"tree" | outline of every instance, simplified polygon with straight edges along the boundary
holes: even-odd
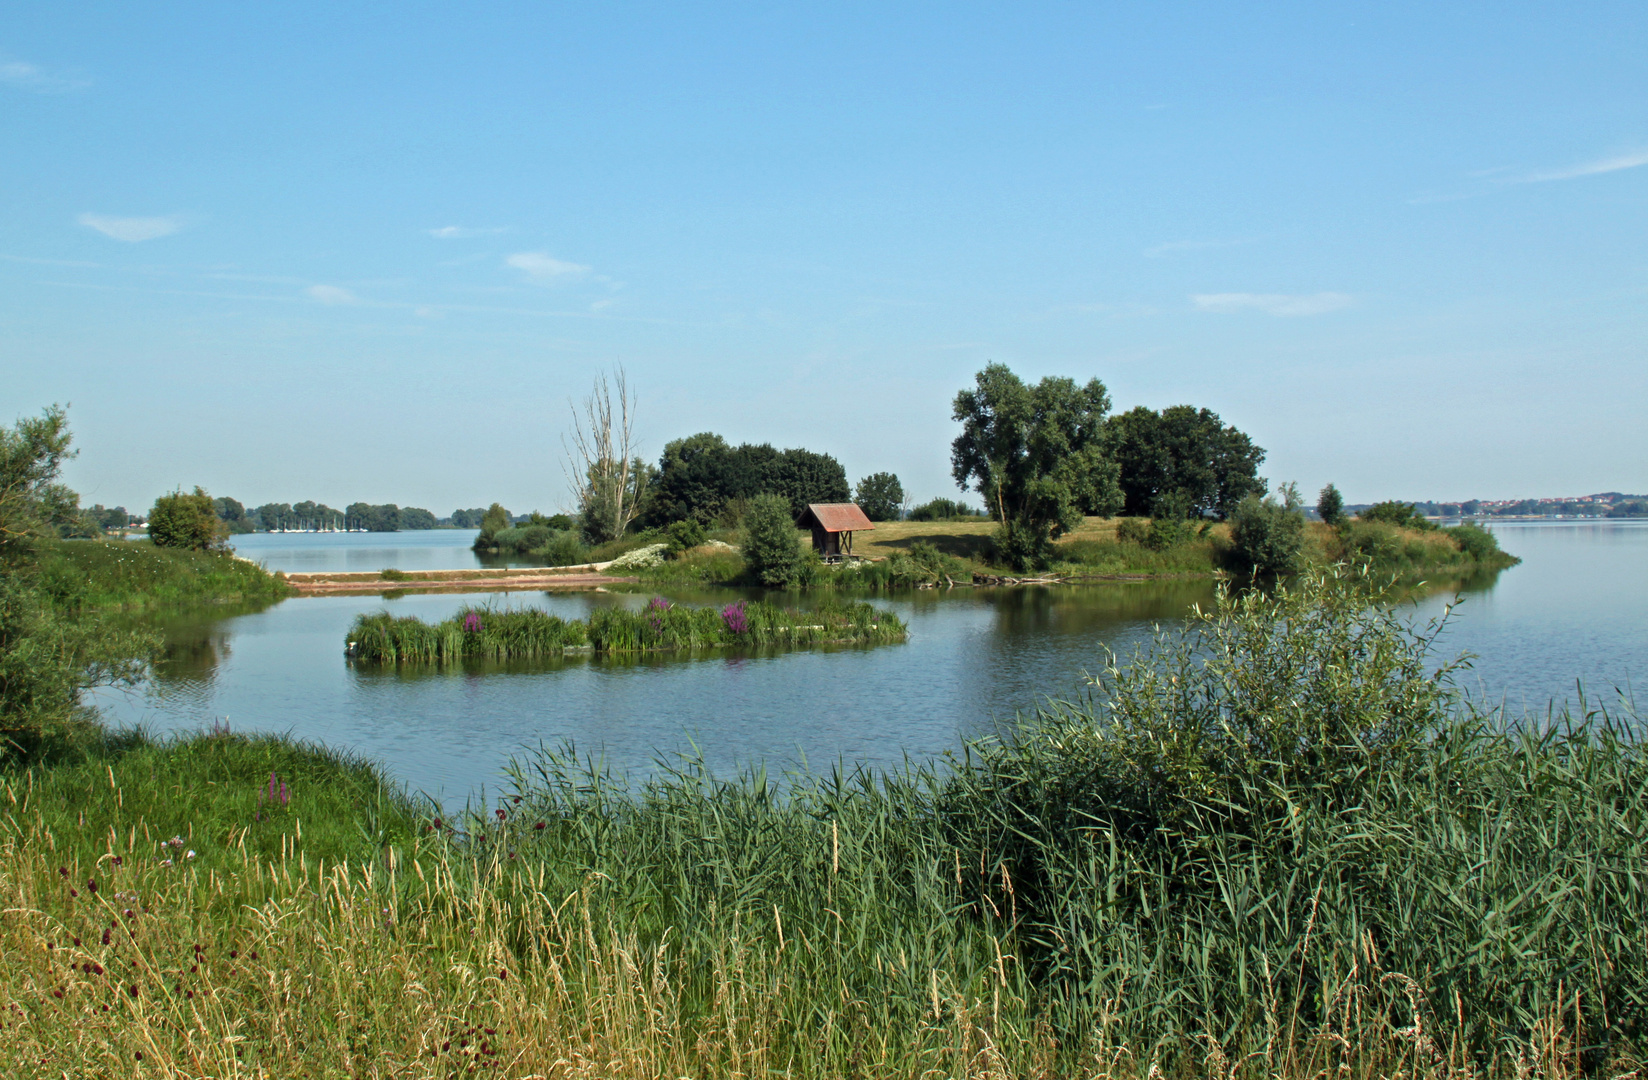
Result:
[[[225,546],[227,529],[217,515],[212,499],[203,488],[196,486],[192,494],[186,494],[178,490],[158,498],[149,514],[149,537],[154,546],[201,550],[222,550]]]
[[[405,507],[400,510],[400,527],[409,530],[426,530],[436,528],[438,523],[433,513],[426,509],[411,507]]]
[[[861,479],[856,488],[855,501],[872,521],[897,521],[905,495],[897,475],[886,472],[880,472]]]
[[[56,480],[63,464],[76,455],[70,448],[71,436],[64,409],[53,404],[38,418],[19,419],[11,430],[0,428],[0,541],[53,532],[58,525],[70,523],[78,516],[78,495]]]
[[[1001,526],[997,543],[1005,560],[1021,568],[1045,566],[1054,539],[1080,524],[1082,514],[1111,515],[1123,505],[1117,467],[1106,451],[1103,423],[1111,401],[1102,383],[1095,378],[1082,387],[1069,378],[1047,377],[1031,388],[1002,364],[991,364],[976,376],[976,389],[960,391],[954,401],[953,418],[963,424],[963,433],[952,443],[952,475],[963,490],[972,482]]]
[[[794,514],[799,515],[809,503],[844,502],[851,497],[844,467],[830,455],[797,448],[780,451],[768,444],[743,444],[734,448],[716,433],[707,432],[667,443],[650,487],[648,506],[643,520],[657,527],[690,518],[707,525],[760,493],[777,493],[787,498]]]
[[[617,403],[613,403],[613,387],[605,374],[599,375],[581,407],[573,406],[573,429],[566,450],[568,477],[577,489],[579,510],[586,536],[594,543],[621,537],[639,516],[650,477],[634,451],[633,424],[636,401],[628,389],[626,375],[621,367],[615,376]]]
[[[1321,489],[1316,507],[1320,520],[1329,525],[1338,525],[1345,517],[1343,508],[1344,504],[1342,496],[1334,484],[1330,482],[1325,487]]]
[[[788,500],[780,495],[768,493],[756,496],[750,503],[745,519],[746,537],[744,555],[750,575],[767,587],[782,588],[794,585],[799,577],[802,559],[797,533]]]
[[[1124,497],[1123,513],[1138,516],[1155,516],[1158,504],[1167,499],[1188,506],[1188,517],[1215,516],[1226,519],[1246,495],[1264,495],[1265,485],[1256,472],[1266,453],[1235,427],[1223,423],[1217,413],[1183,404],[1156,412],[1142,405],[1111,418],[1106,426],[1112,452],[1121,470],[1120,483]]]
[[[1273,497],[1263,499],[1250,495],[1241,502],[1231,516],[1232,556],[1238,568],[1254,575],[1270,575],[1290,572],[1296,568],[1303,547],[1304,517],[1293,506],[1284,504]]]

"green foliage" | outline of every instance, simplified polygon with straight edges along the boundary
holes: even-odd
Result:
[[[1261,999],[1277,994],[1305,1026],[1323,1022],[1359,964],[1381,972],[1421,972],[1428,995],[1467,1025],[1459,1036],[1480,1047],[1525,1036],[1555,1011],[1586,1009],[1584,1024],[1611,1039],[1643,1037],[1648,1014],[1638,975],[1648,961],[1648,940],[1640,935],[1648,899],[1625,873],[1644,853],[1648,810],[1630,793],[1648,781],[1648,759],[1628,725],[1602,721],[1498,726],[1461,708],[1449,686],[1454,664],[1435,666],[1428,653],[1435,629],[1415,632],[1342,575],[1309,577],[1299,588],[1230,596],[1125,666],[1112,657],[1087,704],[1050,707],[999,743],[977,747],[941,795],[939,809],[967,863],[998,869],[975,910],[1017,906],[1020,955],[1046,982],[1125,1015],[1143,1039],[1206,1034],[1228,1045],[1258,1018]]]
[[[513,526],[513,521],[509,511],[500,504],[494,501],[481,518],[479,525],[480,531],[472,545],[474,550],[479,552],[497,549],[497,535]]]
[[[887,472],[878,472],[859,480],[854,496],[854,500],[871,521],[897,521],[904,498],[904,491],[897,475]]]
[[[1316,507],[1320,520],[1331,526],[1336,526],[1345,518],[1343,497],[1334,484],[1330,483],[1321,489]]]
[[[987,516],[986,514],[960,502],[943,497],[936,497],[928,502],[915,507],[909,513],[907,520],[920,522],[962,520]]]
[[[53,405],[37,418],[19,419],[11,429],[0,428],[0,543],[28,535],[45,535],[55,532],[58,525],[71,524],[78,518],[78,495],[57,480],[63,464],[74,456],[65,410]]]
[[[229,553],[178,549],[160,549],[145,541],[104,541],[42,541],[32,545],[30,559],[46,601],[59,610],[73,613],[112,608],[127,611],[178,609],[207,604],[272,602],[292,594],[282,577]]]
[[[780,451],[767,444],[730,447],[720,435],[706,432],[667,443],[650,488],[650,501],[644,521],[657,527],[689,517],[705,525],[736,515],[736,507],[762,493],[776,493],[787,499],[794,519],[811,503],[847,502],[851,495],[844,468],[832,456],[796,448]]]
[[[665,532],[668,537],[670,555],[675,556],[704,544],[708,538],[704,528],[695,519],[687,518],[671,523]]]
[[[1003,559],[1019,569],[1044,566],[1050,558],[1052,540],[1079,525],[1084,513],[1108,516],[1122,505],[1117,466],[1106,451],[1103,424],[1110,402],[1103,384],[1096,379],[1079,388],[1072,379],[1047,377],[1033,387],[1026,385],[1004,365],[992,364],[976,376],[976,389],[960,391],[954,401],[953,418],[963,424],[963,433],[952,443],[952,473],[959,486],[973,484],[999,521],[998,550]]]
[[[1270,575],[1288,573],[1298,568],[1303,549],[1305,522],[1302,514],[1272,497],[1263,499],[1250,495],[1241,502],[1231,519],[1231,559],[1237,570],[1256,575]]]
[[[1448,528],[1441,530],[1456,543],[1461,551],[1473,559],[1483,563],[1491,562],[1505,558],[1495,536],[1490,532],[1473,523],[1464,523],[1458,526]]]
[[[192,494],[176,491],[158,498],[149,514],[149,538],[155,547],[205,551],[222,550],[225,546],[227,531],[217,515],[212,498],[198,485]]]
[[[386,612],[359,616],[349,634],[350,653],[361,661],[377,663],[453,663],[469,660],[543,659],[584,648],[607,655],[736,646],[796,646],[827,643],[881,643],[902,640],[906,631],[896,616],[864,603],[823,606],[803,613],[760,602],[740,605],[743,629],[735,628],[719,607],[691,607],[658,600],[641,612],[609,607],[596,610],[587,622],[565,620],[536,609],[506,610],[474,606],[437,625],[411,617],[397,618]]]
[[[1150,527],[1147,521],[1139,518],[1122,518],[1117,522],[1116,535],[1118,542],[1132,544],[1145,545],[1150,536]]]
[[[746,512],[744,554],[750,577],[764,586],[776,588],[788,588],[798,584],[802,566],[802,555],[789,501],[779,495],[763,494],[752,499]]]
[[[363,528],[370,532],[394,532],[403,528],[401,508],[394,504],[383,504],[375,505],[362,502],[357,502],[349,505],[344,512],[352,528]],[[298,511],[298,507],[294,506],[294,512]]]
[[[1111,418],[1105,425],[1111,453],[1119,467],[1124,514],[1161,516],[1157,509],[1164,498],[1174,501],[1180,518],[1213,515],[1226,519],[1245,496],[1264,494],[1264,483],[1256,474],[1266,452],[1233,426],[1224,424],[1215,412],[1186,405],[1168,408],[1159,413],[1141,406]]]
[[[1403,528],[1427,531],[1436,528],[1435,524],[1428,520],[1415,508],[1414,504],[1388,500],[1373,505],[1359,512],[1356,517],[1361,521],[1381,522]]]

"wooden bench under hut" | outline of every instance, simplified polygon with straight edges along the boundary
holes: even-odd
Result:
[[[827,562],[834,562],[844,558],[852,558],[852,539],[854,531],[873,530],[874,526],[856,503],[840,503],[836,504],[810,504],[797,521],[797,528],[810,528],[814,550]]]

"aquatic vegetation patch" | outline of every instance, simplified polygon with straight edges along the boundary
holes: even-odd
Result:
[[[887,643],[904,640],[907,627],[891,613],[862,602],[826,605],[803,612],[766,603],[741,601],[721,607],[691,607],[656,598],[641,612],[612,608],[595,611],[587,621],[567,620],[536,609],[505,610],[483,607],[468,608],[445,621],[432,624],[411,616],[398,618],[384,612],[359,616],[348,637],[348,654],[361,661],[376,663],[447,663],[465,660],[501,660],[542,658],[585,649],[598,653],[621,654],[713,648]]]

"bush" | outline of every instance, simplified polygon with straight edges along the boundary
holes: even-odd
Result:
[[[669,546],[669,553],[673,557],[704,544],[708,538],[702,525],[694,519],[689,518],[671,523],[666,530]]]
[[[1400,527],[1425,531],[1434,530],[1437,526],[1419,513],[1414,504],[1388,500],[1373,505],[1357,513],[1358,520],[1382,522]]]
[[[1298,564],[1303,546],[1305,521],[1300,513],[1279,503],[1273,498],[1260,499],[1251,495],[1240,503],[1231,518],[1232,559],[1237,569],[1256,575],[1290,573]]]
[[[575,530],[556,531],[540,554],[548,565],[558,566],[569,565],[579,565],[590,561],[589,551],[583,543],[580,534]]]
[[[227,529],[217,515],[213,499],[198,485],[192,495],[176,491],[158,498],[149,515],[149,537],[154,546],[197,550],[217,550],[226,547]]]
[[[1471,523],[1464,524],[1443,530],[1459,546],[1460,550],[1473,559],[1479,561],[1492,560],[1502,555],[1496,538],[1491,532]]]
[[[957,501],[942,497],[938,497],[912,509],[908,515],[907,520],[914,521],[945,521],[984,517],[983,513]]]
[[[1318,515],[1321,521],[1331,526],[1337,525],[1344,517],[1342,496],[1334,484],[1330,483],[1320,490],[1317,506]]]
[[[1150,527],[1143,519],[1130,517],[1119,520],[1116,529],[1117,542],[1143,545],[1147,540],[1150,534]]]
[[[744,554],[750,576],[763,585],[776,588],[787,588],[796,585],[802,573],[802,555],[788,500],[776,495],[759,495],[750,502],[745,517],[746,540]]]

